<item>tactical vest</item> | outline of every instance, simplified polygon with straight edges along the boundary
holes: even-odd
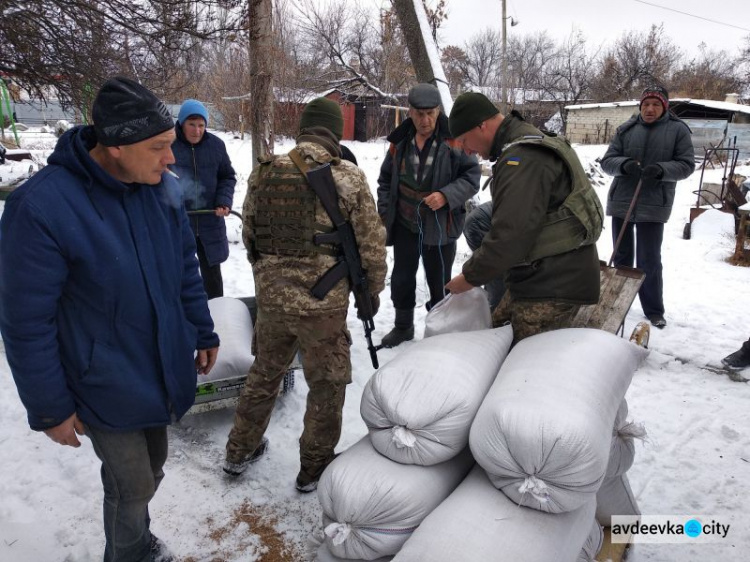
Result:
[[[526,144],[545,147],[555,152],[565,163],[570,173],[572,181],[572,190],[557,210],[547,213],[542,230],[525,261],[529,262],[546,257],[557,255],[588,245],[595,244],[601,234],[604,214],[599,198],[594,191],[584,170],[574,151],[567,140],[561,137],[544,135],[527,135],[503,146],[503,154],[511,147],[521,144]],[[497,162],[502,160],[502,152]]]
[[[252,216],[254,250],[262,254],[270,254],[282,256],[307,257],[317,254],[338,255],[337,249],[332,245],[317,245],[312,241],[315,235],[321,233],[329,233],[333,231],[332,225],[316,223],[316,195],[309,187],[305,176],[293,162],[279,166],[273,160],[261,163],[258,185],[253,193],[255,201],[254,212]]]

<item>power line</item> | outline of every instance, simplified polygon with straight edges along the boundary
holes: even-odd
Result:
[[[664,6],[643,0],[633,0],[636,2],[648,5],[677,13],[705,21],[734,28],[741,30],[750,32],[750,29],[719,21],[707,18],[686,12]]]

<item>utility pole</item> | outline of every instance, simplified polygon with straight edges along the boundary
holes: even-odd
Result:
[[[507,84],[508,69],[507,46],[507,33],[506,24],[507,20],[506,11],[506,0],[501,0],[502,6],[502,45],[501,56],[502,60],[501,91],[501,96],[502,112],[504,116],[508,113]]]
[[[508,90],[507,86],[508,78],[507,34],[507,20],[510,20],[511,27],[518,25],[519,21],[514,19],[512,16],[508,17],[506,10],[506,4],[507,0],[501,0],[502,6],[502,37],[501,62],[502,66],[501,87],[501,101],[503,112],[503,114],[507,114],[509,105],[508,100]]]

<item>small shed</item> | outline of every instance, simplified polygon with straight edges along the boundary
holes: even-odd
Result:
[[[388,98],[360,83],[351,86],[329,90],[321,95],[338,102],[341,106],[344,119],[344,129],[343,140],[365,141],[386,135],[391,131],[394,120],[393,109],[381,107],[394,102],[394,98]]]
[[[292,92],[287,91],[283,93],[276,91],[275,112],[275,129],[278,134],[293,136],[297,135],[300,115],[307,103],[316,97],[324,97],[337,102],[341,107],[344,120],[344,128],[342,140],[351,140],[364,141],[387,134],[390,126],[393,122],[393,118],[388,109],[380,107],[389,99],[365,87],[357,85],[356,87],[347,89],[335,88],[318,93],[307,90],[296,90]]]

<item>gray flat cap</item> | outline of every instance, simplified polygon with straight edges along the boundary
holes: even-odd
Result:
[[[438,88],[428,83],[421,83],[411,88],[408,95],[408,101],[409,105],[417,109],[429,109],[437,107],[441,104],[440,94]]]

